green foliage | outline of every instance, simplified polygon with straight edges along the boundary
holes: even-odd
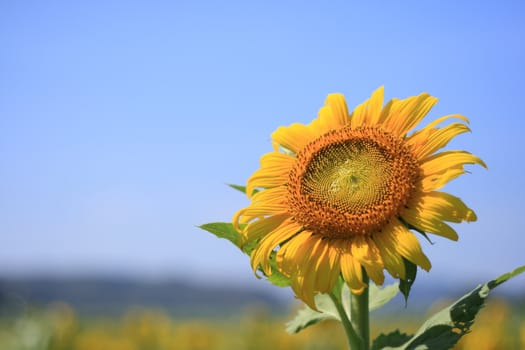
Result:
[[[397,295],[399,290],[398,283],[394,283],[385,287],[381,288],[374,284],[375,283],[370,283],[369,290],[369,309],[370,311],[378,309],[384,305],[392,299]]]
[[[405,267],[405,272],[406,274],[405,279],[400,279],[399,288],[400,292],[403,294],[405,301],[406,306],[410,292],[412,286],[415,281],[417,272],[417,265],[411,262],[404,258],[403,259]]]
[[[246,186],[239,185],[233,184],[228,184],[228,186],[243,193],[244,194],[246,194]],[[252,195],[260,191],[256,189],[254,189],[252,193]]]
[[[228,240],[241,249],[246,254],[250,256],[258,241],[251,242],[250,244],[242,244],[242,238],[240,233],[235,228],[232,223],[216,222],[212,223],[204,224],[198,227],[213,234],[219,238],[223,238]],[[269,282],[280,287],[286,287],[290,285],[290,279],[280,273],[277,267],[275,259],[275,253],[272,253],[270,260],[270,264],[272,268],[272,274],[267,276],[266,277]],[[232,188],[244,193],[246,192],[246,187],[244,186],[232,184],[227,184]],[[257,193],[256,189],[253,193]],[[242,228],[245,225],[241,225]]]
[[[519,267],[512,271],[507,273],[500,276],[496,279],[488,283],[489,288],[492,289],[506,281],[511,278],[524,272],[525,272],[525,265],[520,267]]]
[[[239,232],[235,229],[231,223],[217,222],[212,223],[204,224],[198,227],[209,232],[220,238],[226,239],[233,243],[234,245],[239,246],[241,240],[241,236]]]
[[[379,343],[382,347],[374,347],[374,349],[393,350],[416,350],[420,349],[435,350],[451,349],[458,341],[461,337],[469,332],[472,325],[477,314],[483,305],[491,290],[502,283],[515,276],[525,271],[525,265],[509,273],[502,275],[496,279],[479,286],[450,306],[437,313],[426,321],[411,339],[400,345],[399,338],[381,335],[378,339]]]
[[[245,194],[246,192],[246,186],[239,185],[233,184],[228,184],[228,186]]]
[[[405,333],[401,333],[398,329],[386,335],[382,334],[377,337],[374,341],[372,345],[371,350],[380,350],[388,346],[400,346],[409,340],[412,336]]]
[[[272,274],[266,277],[269,282],[279,287],[285,287],[289,286],[291,282],[289,278],[280,273],[277,267],[276,257],[276,253],[274,252],[273,251],[270,257],[270,265],[272,270]]]
[[[286,324],[286,331],[289,333],[297,333],[310,326],[325,320],[332,319],[340,321],[340,316],[333,302],[328,294],[317,294],[315,297],[315,302],[318,312],[305,305],[297,314],[294,318]],[[347,314],[349,315],[348,309]]]
[[[271,275],[267,276],[267,280],[274,285],[280,287],[286,287],[290,286],[290,279],[285,276],[278,271],[277,269],[273,269]]]
[[[317,294],[314,299],[318,311],[312,309],[305,305],[305,307],[299,311],[295,318],[287,323],[286,328],[287,332],[292,333],[296,333],[312,325],[328,319],[332,319],[341,321],[341,318],[335,305],[332,299],[334,296],[339,300],[345,309],[346,314],[349,320],[351,319],[350,309],[349,308],[352,295],[350,290],[347,285],[343,282],[340,293],[333,293],[331,298],[329,294]],[[369,310],[371,311],[381,307],[397,295],[398,291],[398,285],[394,284],[381,288],[370,282],[369,299]]]
[[[223,314],[208,318],[183,317],[156,306],[152,308],[130,306],[121,313],[110,316],[90,313],[88,315],[80,313],[63,303],[54,303],[49,305],[37,307],[33,305],[27,313],[0,316],[0,349],[5,350],[156,350],[261,350],[265,349],[278,350],[338,350],[347,349],[345,337],[335,322],[326,322],[320,327],[313,327],[307,331],[291,336],[282,331],[283,318],[259,307],[249,308],[240,311],[228,310]],[[511,304],[505,301],[490,303],[476,319],[476,325],[468,336],[454,347],[455,350],[501,349],[525,349],[525,342],[521,338],[521,330],[525,325],[525,309],[518,304]],[[374,318],[375,328],[396,329],[402,321],[395,314],[382,314]],[[378,350],[388,345],[400,346],[389,342],[372,348]],[[415,314],[402,320],[409,322]]]
[[[212,223],[204,224],[198,227],[213,234],[219,238],[227,239],[232,243],[240,248],[243,252],[249,256],[255,247],[257,242],[245,245],[242,245],[241,235],[234,227],[232,223],[216,222]],[[270,264],[272,268],[272,274],[267,276],[266,277],[269,282],[280,287],[285,287],[290,285],[290,280],[278,271],[275,259],[275,253],[272,253],[270,260]]]

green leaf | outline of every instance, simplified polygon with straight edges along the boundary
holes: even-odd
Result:
[[[340,321],[340,317],[336,307],[328,294],[317,294],[315,297],[315,304],[319,311],[314,310],[305,305],[303,309],[299,310],[298,314],[290,321],[286,325],[286,331],[289,333],[296,333],[310,326],[325,320],[331,319]],[[347,314],[349,315],[348,309]]]
[[[496,287],[511,278],[515,276],[524,272],[525,272],[525,265],[520,267],[519,267],[514,270],[511,272],[504,274],[500,276],[496,279],[488,283],[490,289],[492,289]]]
[[[227,184],[228,186],[241,192],[245,194],[246,194],[246,186],[239,185],[233,184]],[[254,189],[252,192],[252,195],[260,191],[258,189]]]
[[[249,256],[251,256],[251,252],[254,250],[257,245],[259,241],[254,241],[249,244],[245,244],[241,246],[240,247],[243,252]]]
[[[273,270],[271,275],[266,277],[268,281],[276,286],[281,287],[286,287],[290,286],[291,283],[289,278],[288,278],[282,274],[277,270]]]
[[[246,186],[239,185],[233,184],[227,184],[228,186],[241,192],[245,194],[246,194]]]
[[[290,333],[296,333],[312,325],[324,320],[331,319],[341,321],[340,316],[329,294],[317,294],[314,299],[318,311],[313,310],[306,305],[298,313],[294,319],[287,323],[286,331]],[[370,282],[369,299],[370,297],[369,310],[371,311],[384,305],[396,295],[398,291],[398,285],[394,284],[381,288]],[[350,306],[351,292],[346,283],[343,283],[335,287],[333,293],[341,302],[349,319],[351,319],[350,310]]]
[[[277,267],[276,258],[276,254],[277,253],[273,252],[270,256],[270,265],[272,269],[272,274],[266,277],[269,282],[279,287],[286,287],[290,285],[291,283],[289,278],[280,273]]]
[[[525,272],[525,266],[522,266],[509,273],[502,275],[496,279],[479,286],[461,298],[449,307],[442,310],[434,315],[426,321],[412,338],[402,345],[398,346],[394,345],[381,348],[384,350],[417,350],[421,349],[436,350],[450,349],[456,344],[461,337],[469,332],[470,328],[474,321],[475,317],[483,305],[491,290],[502,283],[519,274]]]
[[[380,308],[392,299],[398,294],[399,290],[398,282],[381,288],[373,283],[370,283],[369,288],[369,310],[371,311]]]
[[[215,235],[219,238],[223,238],[228,240],[234,244],[242,250],[245,254],[250,255],[253,249],[254,249],[258,242],[256,241],[246,245],[241,246],[241,235],[235,228],[232,223],[215,222],[213,223],[204,224],[198,227],[211,233]],[[245,225],[240,225],[241,229]]]
[[[226,239],[242,249],[242,251],[249,256],[257,244],[259,242],[255,241],[248,245],[240,246],[241,236],[231,223],[217,222],[205,224],[198,227],[207,231],[217,236],[217,237]],[[271,253],[270,262],[272,269],[272,275],[266,276],[268,281],[277,286],[282,287],[290,286],[290,281],[287,277],[280,273],[277,267],[275,259],[275,253]]]
[[[304,308],[299,310],[297,314],[293,320],[289,321],[286,325],[286,331],[291,334],[297,333],[306,328],[310,326],[318,323],[324,320],[333,319],[330,315],[323,313],[315,311],[309,308]]]
[[[212,223],[204,224],[198,227],[213,234],[219,238],[223,238],[228,240],[237,246],[239,246],[240,241],[241,237],[240,233],[234,228],[232,223],[216,222]]]
[[[390,347],[395,346],[400,346],[409,340],[412,336],[405,333],[401,333],[398,329],[386,335],[380,334],[374,341],[371,347],[371,350],[380,350],[390,346]]]
[[[399,288],[400,292],[403,294],[405,301],[405,306],[406,306],[410,292],[412,286],[415,281],[417,272],[417,265],[404,258],[403,259],[405,267],[405,279],[400,279]]]

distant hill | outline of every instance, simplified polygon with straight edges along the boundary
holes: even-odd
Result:
[[[29,278],[25,279],[0,279],[0,311],[7,312],[16,308],[22,304],[43,305],[58,301],[66,302],[83,314],[118,314],[122,313],[131,306],[142,306],[150,308],[161,308],[165,311],[178,316],[219,316],[240,311],[244,308],[254,305],[261,305],[276,312],[289,310],[286,302],[271,294],[259,291],[233,286],[213,287],[207,288],[176,280],[157,282],[146,282],[130,279],[88,278]]]
[[[292,306],[290,299],[280,298],[278,295],[259,288],[250,289],[232,285],[206,287],[176,279],[153,282],[146,282],[140,279],[120,278],[0,278],[0,315],[16,311],[29,305],[44,306],[53,302],[62,301],[71,305],[80,313],[86,315],[120,315],[133,306],[152,308],[158,308],[177,317],[223,317],[227,315],[239,314],[243,309],[257,305],[275,314],[288,314]],[[474,284],[468,287],[452,286],[442,283],[428,285],[421,283],[412,289],[407,308],[401,295],[397,295],[395,299],[379,311],[381,313],[404,312],[417,312],[428,309],[434,302],[441,300],[455,300],[476,286]],[[525,306],[525,293],[519,291],[513,295],[499,295],[517,305]],[[499,291],[495,292],[493,297],[497,297]]]

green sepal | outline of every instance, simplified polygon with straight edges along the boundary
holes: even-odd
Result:
[[[371,347],[371,350],[380,350],[390,346],[390,347],[395,346],[400,346],[407,342],[407,341],[411,339],[412,335],[409,335],[405,333],[401,333],[398,329],[388,334],[380,334],[374,341]]]
[[[412,286],[415,281],[417,273],[417,265],[404,258],[403,259],[405,270],[405,279],[400,279],[399,287],[399,291],[403,294],[405,301],[405,306],[407,305],[410,292]]]
[[[513,271],[500,276],[495,279],[477,287],[450,306],[440,311],[428,319],[420,328],[413,337],[402,345],[388,344],[386,347],[373,349],[392,350],[416,350],[420,349],[435,350],[439,350],[450,349],[458,342],[461,337],[469,332],[472,325],[477,314],[483,305],[490,291],[502,283],[519,274],[525,272],[525,266],[521,266]]]

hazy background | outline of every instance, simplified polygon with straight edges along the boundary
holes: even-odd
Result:
[[[99,275],[159,279],[177,276],[194,281],[267,287],[253,277],[247,258],[227,242],[198,229],[196,225],[212,221],[229,221],[235,211],[248,203],[241,194],[228,188],[224,183],[243,183],[258,166],[259,156],[271,150],[270,133],[280,125],[313,120],[328,93],[344,92],[351,108],[366,99],[379,86],[384,84],[387,98],[404,97],[426,91],[441,99],[428,119],[456,112],[469,116],[473,133],[460,136],[450,146],[454,149],[466,149],[480,156],[489,165],[489,172],[479,167],[444,188],[464,199],[478,213],[479,222],[457,226],[460,242],[452,242],[433,236],[436,245],[421,242],[434,267],[430,273],[417,276],[423,285],[438,280],[450,285],[461,283],[477,284],[525,263],[523,217],[525,193],[523,155],[524,145],[523,83],[525,79],[525,3],[518,1],[442,1],[362,2],[347,1],[87,1],[0,1],[0,276],[14,277],[44,275],[68,276]],[[525,286],[525,279],[520,277],[500,288],[520,293]]]

